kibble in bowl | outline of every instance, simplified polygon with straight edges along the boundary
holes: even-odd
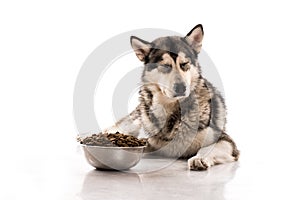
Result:
[[[144,149],[146,145],[146,139],[138,139],[133,136],[122,134],[117,132],[112,134],[94,134],[91,136],[83,138],[79,138],[78,140],[82,145],[84,152],[86,158],[89,164],[98,169],[104,169],[125,170],[134,167],[140,160],[143,154]]]

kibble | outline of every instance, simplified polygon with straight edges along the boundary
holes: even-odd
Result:
[[[114,147],[131,147],[146,146],[147,142],[147,140],[145,139],[139,139],[135,137],[130,135],[126,135],[118,132],[114,133],[106,133],[94,134],[90,136],[83,138],[78,138],[78,140],[81,144],[97,146]]]

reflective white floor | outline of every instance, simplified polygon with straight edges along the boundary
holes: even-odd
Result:
[[[5,181],[1,187],[4,188],[0,193],[2,199],[40,199],[95,200],[103,199],[107,200],[112,199],[186,199],[259,199],[299,199],[298,188],[297,184],[293,182],[299,173],[293,167],[286,170],[278,165],[273,167],[265,162],[248,162],[242,159],[238,162],[215,166],[206,171],[199,172],[187,170],[186,160],[178,160],[174,163],[167,159],[162,159],[144,158],[138,165],[127,172],[105,171],[96,170],[89,166],[85,160],[81,151],[79,150],[70,156],[36,157],[20,159],[14,170],[7,166],[6,171],[2,170],[1,179]],[[156,168],[160,170],[152,170]]]
[[[233,178],[237,168],[238,163],[233,163],[228,165],[220,166],[209,172],[190,172],[186,170],[186,163],[183,161],[178,161],[167,168],[154,172],[143,174],[112,172],[106,172],[93,170],[86,174],[80,196],[84,199],[99,199],[100,197],[104,199],[183,199],[193,199],[197,198],[202,199],[224,199],[225,184]],[[148,159],[139,165],[141,166],[146,164],[151,165]],[[210,172],[216,172],[212,175]],[[151,160],[151,162],[155,162],[155,160]]]

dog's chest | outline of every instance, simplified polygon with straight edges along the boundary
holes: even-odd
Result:
[[[171,103],[166,104],[162,101],[160,101],[154,98],[153,104],[150,109],[150,116],[156,120],[152,120],[153,129],[156,129],[156,133],[160,133],[159,134],[169,138],[172,137],[173,132],[180,131],[180,127],[184,124],[191,129],[197,129],[198,127],[200,110],[199,112],[199,106],[196,100],[191,97],[183,101],[178,101]]]

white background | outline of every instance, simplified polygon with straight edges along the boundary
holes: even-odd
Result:
[[[297,1],[212,1],[208,2],[194,1],[134,1],[111,1],[0,1],[0,102],[1,137],[0,154],[4,161],[1,165],[2,179],[7,182],[11,175],[7,171],[17,164],[19,159],[41,156],[45,158],[76,153],[76,138],[77,132],[73,119],[72,106],[74,85],[81,66],[89,54],[100,44],[113,36],[126,31],[141,28],[162,28],[176,31],[185,34],[198,23],[203,24],[205,33],[203,47],[215,63],[223,81],[228,109],[228,133],[235,139],[241,152],[241,164],[245,165],[253,163],[264,164],[274,169],[273,174],[260,172],[259,168],[253,169],[253,173],[261,174],[261,179],[256,181],[269,190],[279,192],[282,196],[291,195],[290,191],[296,192],[296,186],[291,182],[295,177],[299,178],[298,166],[299,136],[299,69],[300,65],[299,52],[300,43],[299,8]],[[275,179],[274,185],[263,185],[263,179]],[[239,184],[237,179],[234,184]]]

